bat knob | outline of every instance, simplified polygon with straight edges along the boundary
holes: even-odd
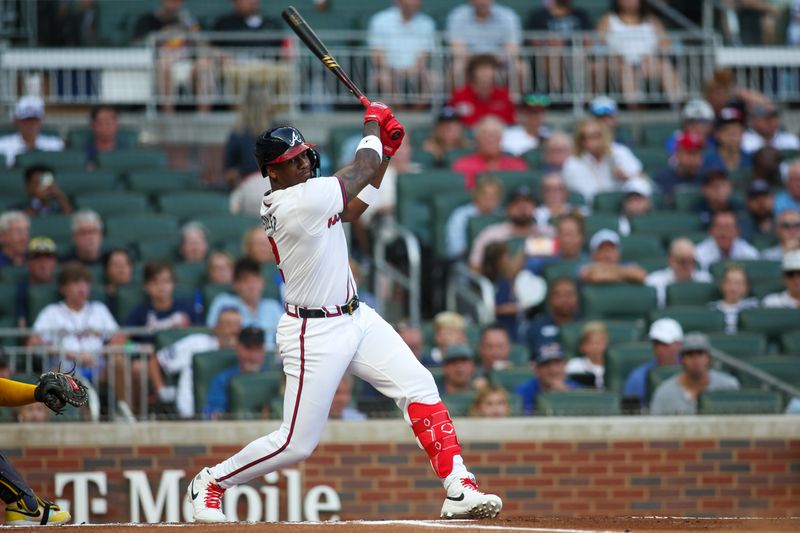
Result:
[[[391,131],[390,139],[394,140],[398,139],[401,135],[402,134],[400,130],[398,129]]]

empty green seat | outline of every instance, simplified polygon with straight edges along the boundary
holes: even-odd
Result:
[[[185,195],[187,190],[197,186],[199,182],[199,177],[197,173],[189,171],[185,171],[173,170],[165,168],[149,168],[147,169],[131,170],[127,175],[127,183],[131,191],[141,192],[146,195],[156,195],[168,192],[176,191],[180,191]]]
[[[95,211],[103,218],[114,215],[138,213],[149,213],[151,209],[146,196],[140,193],[119,191],[113,192],[99,192],[80,194],[76,196],[75,200],[78,208],[83,209],[90,209]]]
[[[66,138],[66,144],[72,149],[84,151],[88,145],[94,141],[94,135],[92,129],[87,126],[83,127],[71,128],[68,132]],[[138,143],[139,131],[134,129],[124,128],[119,128],[115,134],[116,141],[119,146],[133,147]]]
[[[464,190],[464,177],[459,173],[446,170],[432,170],[417,174],[405,174],[398,176],[397,185],[397,212],[398,222],[416,234],[423,242],[430,243],[434,236],[431,230],[433,219],[432,209],[427,200],[437,193]]]
[[[800,358],[791,356],[770,355],[750,359],[747,362],[756,368],[772,376],[777,379],[796,387],[800,387]],[[761,384],[761,380],[739,370],[737,374],[743,387],[748,388],[758,388]]]
[[[702,393],[699,398],[698,410],[699,414],[718,415],[770,414],[781,414],[784,408],[781,394],[775,391],[739,389],[741,390],[730,390],[710,391]]]
[[[606,285],[590,285],[584,286],[581,292],[585,316],[589,318],[595,318],[629,320],[643,319],[650,311],[656,307],[656,293],[653,287],[629,284],[610,284]]]
[[[663,146],[659,147],[658,146],[652,147],[647,147],[637,147],[633,150],[635,155],[641,162],[644,169],[645,173],[653,175],[667,165],[668,154]]]
[[[785,291],[785,286],[781,278],[764,278],[760,279],[751,280],[750,287],[750,291],[752,295],[760,300],[772,293],[779,293]]]
[[[637,262],[638,266],[639,266],[649,273],[651,273],[657,270],[661,270],[668,267],[668,262],[666,257],[662,256],[663,257],[640,258]]]
[[[639,235],[648,235],[658,237],[662,239],[667,238],[671,240],[678,236],[691,232],[702,231],[702,224],[700,219],[696,214],[664,211],[632,217],[631,221],[632,233]]]
[[[192,359],[193,377],[193,384],[195,407],[196,413],[201,414],[207,399],[208,389],[211,381],[216,374],[226,369],[237,365],[237,356],[235,351],[231,349],[229,350],[220,350],[198,353],[194,355]]]
[[[65,170],[56,173],[56,181],[63,192],[70,196],[94,192],[106,192],[114,190],[118,185],[117,178],[114,173],[105,171]]]
[[[675,133],[677,129],[676,124],[672,122],[658,123],[654,123],[649,121],[641,130],[642,143],[648,147],[661,150],[666,154],[665,146],[667,142]],[[580,6],[580,1],[575,3]]]
[[[623,262],[636,261],[661,257],[665,256],[664,248],[659,240],[650,237],[639,235],[630,235],[621,238],[621,249]]]
[[[202,223],[209,232],[209,241],[214,244],[226,242],[235,241],[235,244],[240,245],[244,233],[255,226],[261,226],[261,222],[259,218],[253,215],[211,214],[204,214],[192,217],[192,220]]]
[[[797,331],[800,327],[800,310],[794,309],[783,309],[763,308],[759,309],[744,310],[739,315],[740,331],[761,333],[767,336],[768,342],[779,343],[782,335],[788,332]]]
[[[28,277],[28,270],[25,264],[16,266],[12,265],[6,266],[0,269],[0,282],[5,283],[19,283]]]
[[[530,355],[529,350],[527,346],[523,344],[514,343],[511,347],[510,352],[509,359],[514,366],[522,367],[523,366],[527,367],[530,361]]]
[[[45,165],[53,168],[57,170],[66,169],[77,169],[85,167],[86,163],[86,157],[85,153],[75,150],[65,150],[61,151],[39,151],[22,153],[16,157],[15,163],[15,167],[23,169],[33,165]]]
[[[161,330],[155,333],[155,346],[157,350],[175,343],[187,336],[199,333],[212,334],[212,329],[205,327],[190,326],[192,327],[175,328],[171,329]]]
[[[188,286],[198,287],[202,285],[206,278],[206,267],[205,263],[199,263],[182,262],[174,264],[175,276],[177,282]]]
[[[128,173],[136,169],[166,168],[168,164],[167,154],[162,150],[158,149],[136,148],[110,152],[100,152],[98,155],[98,166],[100,169],[107,170],[114,172],[123,172]]]
[[[694,212],[699,204],[701,203],[704,197],[700,188],[683,186],[675,189],[674,196],[674,203],[677,210],[683,212]]]
[[[230,412],[235,418],[242,419],[260,418],[264,406],[269,404],[278,394],[281,381],[281,372],[275,371],[273,372],[264,372],[253,374],[241,374],[231,379],[228,392],[229,396],[229,406]]]
[[[616,321],[608,320],[602,322],[605,324],[609,338],[609,345],[638,341],[641,337],[642,333],[642,328],[637,321]],[[566,353],[573,356],[578,354],[581,332],[587,321],[578,321],[559,327],[559,333],[561,346]]]
[[[147,239],[135,243],[136,250],[140,261],[145,261],[160,260],[173,262],[178,256],[178,247],[179,241],[175,238],[169,238],[165,239]]]
[[[744,260],[742,261],[725,261],[713,263],[709,268],[710,273],[717,279],[721,279],[727,267],[731,265],[742,267],[745,271],[749,280],[764,279],[772,280],[781,278],[782,274],[781,261],[757,260]]]
[[[533,170],[528,170],[524,171],[498,171],[485,173],[480,176],[494,176],[498,178],[503,185],[504,191],[507,193],[521,186],[527,186],[536,194],[538,194],[541,180],[541,173]]]
[[[619,393],[623,391],[624,384],[629,374],[637,367],[652,360],[654,357],[651,344],[643,342],[614,345],[608,351],[606,359],[604,380],[606,388],[612,391]]]
[[[785,353],[797,355],[800,355],[800,330],[784,334],[781,338],[781,343],[784,354]]]
[[[734,334],[723,334],[721,333],[708,335],[709,341],[713,347],[727,354],[740,359],[750,359],[754,357],[758,357],[766,354],[767,346],[767,341],[764,335],[757,333],[740,333]]]
[[[555,262],[547,264],[544,268],[544,276],[548,283],[552,283],[552,281],[561,278],[577,279],[579,272],[579,270],[583,263],[581,261],[565,260],[559,260]]]
[[[719,290],[716,285],[706,282],[698,282],[690,281],[688,282],[679,282],[668,285],[666,289],[666,301],[668,306],[706,306],[711,302],[720,298]]]
[[[16,283],[5,282],[0,284],[0,327],[4,327],[9,328],[17,326],[17,287]]]
[[[160,195],[157,199],[157,204],[160,211],[164,213],[173,215],[182,220],[191,220],[198,214],[210,213],[215,214],[227,214],[229,211],[229,205],[228,198],[225,194],[212,192],[192,191],[181,191],[183,192],[168,193]]]
[[[611,416],[621,414],[620,398],[617,394],[610,392],[579,390],[574,391],[554,392],[539,394],[537,398],[536,414],[544,416]]]
[[[724,314],[720,311],[703,307],[691,307],[693,306],[680,307],[679,306],[655,310],[650,315],[650,322],[666,317],[672,318],[677,321],[685,332],[698,331],[707,333],[724,331],[725,327],[725,319]]]
[[[501,370],[491,372],[490,378],[492,383],[502,386],[507,391],[511,393],[521,384],[531,379],[534,375],[532,369],[528,367],[524,368],[512,368]]]
[[[112,216],[106,220],[106,235],[110,238],[130,243],[152,239],[178,239],[178,221],[174,216],[162,214],[132,214]]]
[[[46,236],[57,242],[62,241],[70,241],[72,232],[71,223],[71,215],[53,215],[31,217],[30,232],[31,237]]]
[[[618,215],[621,211],[626,193],[623,191],[607,191],[599,193],[594,197],[593,204],[595,213],[602,213]]]
[[[451,416],[467,416],[469,413],[469,409],[475,398],[475,392],[468,392],[446,393],[441,395],[441,399],[445,404]]]
[[[619,224],[619,219],[618,215],[608,214],[591,214],[585,218],[585,230],[587,243],[591,236],[601,229],[610,229],[618,232]]]
[[[23,200],[25,195],[24,177],[22,169],[5,169],[3,162],[0,167],[3,167],[0,171],[0,197],[17,197]]]
[[[461,190],[444,193],[438,193],[429,198],[429,203],[432,210],[434,235],[434,243],[438,256],[443,257],[447,254],[446,231],[446,225],[452,212],[457,208],[470,202],[471,196],[469,192]]]

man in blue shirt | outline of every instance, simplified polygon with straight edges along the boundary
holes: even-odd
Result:
[[[648,374],[654,368],[660,366],[669,366],[678,364],[678,356],[681,348],[683,337],[683,331],[679,323],[671,318],[662,318],[653,322],[649,330],[649,337],[652,343],[654,359],[637,367],[628,376],[623,387],[623,396],[639,398],[642,406],[646,406]]]
[[[259,373],[268,370],[265,360],[264,337],[264,331],[259,328],[250,326],[242,329],[235,347],[238,362],[236,366],[231,367],[215,375],[209,384],[207,400],[203,411],[205,418],[214,418],[229,412],[229,396],[228,391],[231,380],[236,376],[243,374]]]
[[[569,278],[558,278],[550,283],[547,301],[547,310],[532,321],[527,329],[526,338],[526,343],[533,359],[539,354],[541,347],[558,341],[561,326],[571,323],[578,319],[580,313],[579,308],[579,298],[578,289],[575,281]]]
[[[534,371],[536,376],[518,386],[514,391],[522,397],[523,407],[525,415],[531,415],[535,413],[537,397],[540,393],[544,393],[582,388],[580,384],[566,378],[566,366],[565,357],[560,345],[555,342],[541,347],[535,360]]]

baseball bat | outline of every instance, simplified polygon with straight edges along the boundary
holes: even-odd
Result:
[[[282,11],[282,16],[289,26],[308,48],[348,89],[361,103],[365,108],[369,106],[370,102],[366,96],[341,67],[318,36],[297,10],[292,5]],[[394,130],[391,135],[391,139],[396,139],[400,134],[400,130]]]

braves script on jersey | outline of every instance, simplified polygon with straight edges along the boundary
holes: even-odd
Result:
[[[304,307],[320,308],[345,304],[356,294],[356,285],[349,267],[347,243],[340,216],[346,205],[344,188],[341,179],[334,177],[321,177],[312,179],[285,189],[269,191],[264,195],[261,211],[261,217],[277,263],[286,283],[285,299],[287,303]]]

